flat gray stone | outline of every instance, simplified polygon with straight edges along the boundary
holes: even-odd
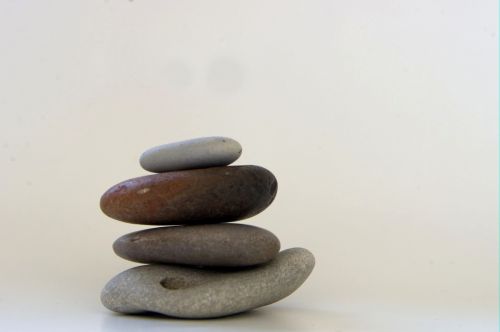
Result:
[[[258,227],[242,224],[225,224],[210,224],[191,226],[177,226],[148,229],[127,234],[117,239],[113,245],[114,252],[122,258],[141,263],[176,264],[181,264],[203,266],[224,266],[228,267],[243,266],[248,266],[266,263],[273,259],[279,253],[280,243],[277,237],[269,231]]]
[[[138,314],[148,312],[154,312],[173,317],[186,318],[211,318],[225,316],[246,311],[276,302],[286,297],[299,288],[311,273],[315,263],[314,256],[307,250],[300,247],[281,251],[274,260],[266,264],[253,268],[248,268],[236,271],[232,270],[209,270],[169,265],[146,265],[133,268],[120,273],[108,282],[101,294],[101,300],[104,306],[112,311],[129,314]]]
[[[236,141],[230,138],[224,137],[203,137],[157,146],[149,149],[142,154],[140,158],[140,165],[146,170],[152,172],[159,173],[178,170],[182,170],[229,165],[240,157],[242,150],[241,145]]]

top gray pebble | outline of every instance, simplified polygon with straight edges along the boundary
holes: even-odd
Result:
[[[140,164],[145,170],[156,173],[160,173],[172,171],[202,168],[222,166],[227,166],[239,158],[242,152],[242,147],[238,142],[230,138],[224,137],[203,137],[157,146],[149,149],[142,154],[140,158]]]

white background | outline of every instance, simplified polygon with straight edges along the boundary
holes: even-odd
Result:
[[[191,328],[197,331],[244,330],[343,331],[497,331],[498,287],[497,168],[498,10],[496,1],[392,1],[388,0],[322,1],[6,1],[0,1],[0,221],[2,227],[0,289],[0,331],[161,331]],[[110,245],[119,235],[145,227],[112,221],[99,211],[99,196],[112,184],[147,173],[138,166],[138,155],[151,146],[194,137],[222,135],[236,138],[244,148],[239,164],[258,164],[271,170],[280,181],[275,204],[247,222],[272,230],[281,240],[283,248],[302,246],[314,252],[318,264],[305,285],[284,301],[249,313],[218,320],[194,321],[114,315],[101,306],[98,296],[103,285],[115,274],[134,265],[115,256]]]

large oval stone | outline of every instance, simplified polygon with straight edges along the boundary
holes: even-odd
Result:
[[[272,203],[277,191],[277,182],[273,174],[264,168],[257,166],[225,166],[163,173],[135,178],[117,184],[104,193],[101,198],[100,205],[103,212],[110,217],[119,220],[132,223],[158,225],[172,225],[222,222],[239,220],[256,215]]]
[[[245,311],[273,303],[280,300],[294,292],[308,277],[314,266],[314,257],[307,249],[295,248],[281,251],[275,259],[267,264],[238,271],[220,271],[200,269],[170,265],[148,265],[136,267],[122,272],[109,281],[101,293],[101,301],[106,308],[120,313],[135,314],[147,312],[154,312],[174,317],[189,318],[209,318],[225,316]]]
[[[225,224],[214,224],[187,226],[173,226],[149,229],[127,234],[117,239],[113,245],[114,252],[122,258],[141,263],[156,263],[163,264],[167,263],[203,266],[248,266],[266,263],[274,258],[279,253],[280,243],[277,237],[267,230],[253,226],[241,224]]]
[[[203,137],[157,146],[149,149],[142,154],[140,158],[140,164],[146,170],[158,173],[170,171],[221,166],[229,165],[240,157],[242,150],[241,145],[236,141],[230,138],[224,137]]]

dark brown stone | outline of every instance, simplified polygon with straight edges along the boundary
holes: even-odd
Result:
[[[279,239],[270,232],[264,229],[248,225],[223,223],[225,224],[217,224],[163,227],[144,230],[124,235],[116,240],[113,245],[114,252],[122,258],[140,263],[179,264],[203,266],[223,266],[227,267],[248,266],[266,263],[271,260],[278,254],[280,247]]]
[[[224,222],[241,220],[258,214],[271,204],[276,194],[277,188],[277,182],[273,174],[264,168],[250,165],[251,166],[229,166],[170,172],[151,175],[135,178],[122,182],[110,188],[101,198],[100,205],[103,212],[110,217],[122,221],[139,224],[162,225],[174,225]]]

